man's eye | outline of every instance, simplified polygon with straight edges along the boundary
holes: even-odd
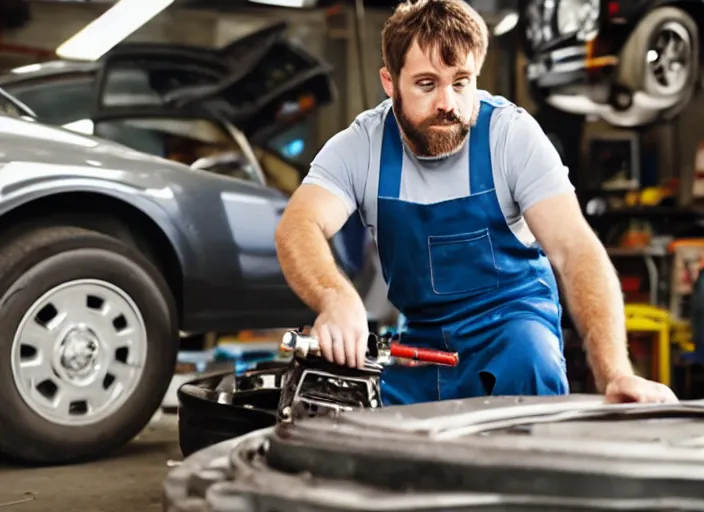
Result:
[[[454,87],[458,88],[462,88],[468,85],[469,81],[468,79],[463,79],[458,81],[457,80],[454,84]]]
[[[418,83],[419,87],[420,87],[424,89],[428,89],[432,88],[433,84],[431,81],[422,81]]]

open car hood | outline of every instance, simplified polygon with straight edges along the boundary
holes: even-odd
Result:
[[[604,405],[602,396],[573,395],[561,397],[490,397],[347,412],[335,419],[321,417],[262,430],[192,454],[165,482],[165,495],[171,506],[182,500],[181,488],[190,489],[191,506],[201,499],[205,510],[245,510],[253,512],[275,510],[318,511],[523,511],[546,512],[626,510],[633,511],[655,511],[704,510],[704,401],[694,401],[671,405]]]
[[[318,108],[333,101],[335,92],[331,76],[333,68],[286,37],[287,23],[280,22],[256,31],[217,49],[158,43],[123,43],[104,56],[98,80],[97,109],[99,118],[119,117],[129,113],[138,113],[143,116],[164,116],[176,109],[181,113],[206,114],[226,120],[241,130],[249,137],[262,136],[269,132],[274,133],[310,114]],[[134,69],[149,70],[151,88],[160,93],[158,102],[138,98],[131,102],[107,103],[105,99],[113,72],[129,71]],[[178,67],[181,74],[190,73],[202,77],[194,84],[185,79],[181,84],[178,74],[169,72],[169,66]]]

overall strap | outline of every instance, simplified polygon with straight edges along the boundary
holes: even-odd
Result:
[[[490,140],[490,126],[492,114],[495,107],[491,102],[482,99],[477,120],[470,133],[469,161],[470,173],[470,188],[471,194],[490,191],[494,189],[494,185],[491,161]],[[380,170],[378,188],[378,197],[398,199],[400,194],[403,160],[403,150],[400,133],[392,108],[389,108],[385,119],[380,162]]]
[[[378,197],[398,199],[400,195],[401,181],[403,162],[403,151],[400,132],[392,108],[389,108],[385,119],[381,152],[378,189]]]
[[[491,160],[490,139],[490,125],[493,111],[495,107],[489,101],[481,100],[479,113],[475,125],[471,128],[470,137],[469,155],[470,181],[470,194],[476,194],[493,190],[494,184]]]

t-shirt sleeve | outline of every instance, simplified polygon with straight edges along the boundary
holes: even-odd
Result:
[[[557,150],[539,124],[528,112],[521,108],[516,108],[507,118],[504,158],[504,167],[509,188],[522,213],[540,201],[564,193],[574,191],[574,187],[569,179],[568,169],[563,163]]]
[[[355,122],[329,139],[312,161],[309,172],[303,180],[303,184],[314,184],[322,187],[339,197],[346,205],[349,216],[357,209],[362,201],[369,167],[370,139],[368,133],[360,123]]]

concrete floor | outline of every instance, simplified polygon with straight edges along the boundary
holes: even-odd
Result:
[[[27,469],[0,463],[0,512],[54,512],[58,511],[93,512],[156,511],[161,509],[161,483],[170,469],[168,461],[180,461],[182,458],[178,444],[177,415],[158,413],[144,431],[130,443],[107,458],[87,464],[51,468]]]

